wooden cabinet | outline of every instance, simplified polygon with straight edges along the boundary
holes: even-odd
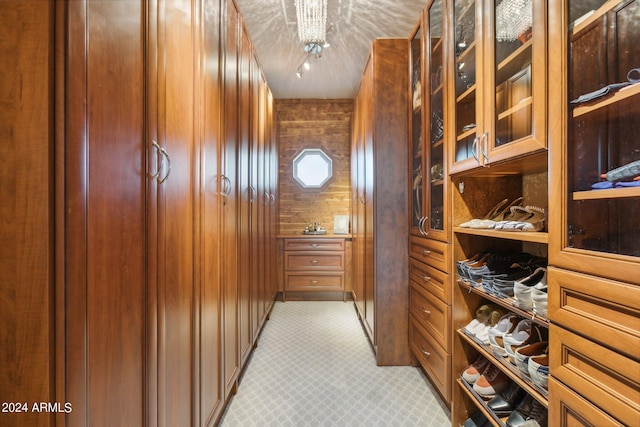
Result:
[[[18,209],[1,222],[11,227],[17,252],[2,259],[18,266],[10,276],[21,288],[2,287],[2,322],[21,336],[8,335],[0,361],[16,370],[1,386],[3,400],[24,399],[72,404],[72,412],[31,414],[18,420],[2,417],[1,425],[143,425],[216,425],[270,306],[275,292],[259,292],[243,283],[238,271],[248,269],[253,280],[260,276],[265,289],[275,289],[272,279],[238,263],[246,247],[239,238],[241,226],[253,243],[258,228],[239,212],[253,211],[241,202],[240,194],[247,194],[245,165],[240,163],[257,144],[261,128],[271,149],[261,152],[263,164],[269,164],[269,188],[275,188],[272,101],[234,1],[159,0],[147,2],[70,2],[59,8],[14,1],[0,5],[6,36],[0,43],[0,50],[14,61],[0,87],[3,99],[10,99],[20,86],[20,107],[7,109],[13,128],[7,135],[29,135],[28,142],[17,139],[7,169],[15,183],[6,200]],[[260,256],[270,252],[273,245],[273,214]],[[254,326],[250,323],[253,305],[264,307]],[[27,29],[31,44],[16,50]],[[39,333],[24,340],[26,325]]]
[[[286,292],[342,292],[346,302],[345,273],[346,269],[345,258],[345,239],[337,236],[322,237],[314,236],[308,237],[283,238],[283,250],[284,274],[283,283],[283,299],[286,299]]]
[[[515,11],[519,4],[509,1],[453,0],[451,12],[453,16],[447,46],[449,62],[448,66],[449,106],[451,117],[449,129],[453,138],[449,148],[449,169],[452,174],[483,166],[487,166],[516,157],[538,152],[543,154],[528,161],[545,162],[547,142],[547,1],[530,2],[526,6],[529,10]]]
[[[553,181],[550,210],[549,275],[549,314],[552,324],[550,339],[551,374],[554,378],[550,390],[553,401],[549,408],[550,419],[563,426],[575,419],[595,425],[613,424],[634,425],[640,417],[640,398],[637,385],[640,381],[638,362],[640,351],[640,308],[637,304],[640,290],[640,255],[637,218],[626,213],[636,211],[640,205],[638,188],[621,185],[632,181],[633,176],[607,181],[606,174],[612,170],[638,160],[639,144],[636,136],[640,130],[640,85],[629,82],[626,74],[640,62],[639,35],[640,1],[628,0],[587,2],[567,1],[555,3],[552,10],[555,19],[551,28],[551,48],[560,53],[552,59],[551,66],[561,76],[550,89],[561,93],[561,102],[551,107],[551,114],[558,119],[551,128]],[[593,98],[593,93],[612,84],[626,82],[627,86]],[[593,189],[604,184],[605,189]]]
[[[445,122],[448,118],[448,112],[445,108],[444,97],[446,77],[444,73],[444,44],[446,7],[441,0],[434,0],[427,3],[410,38],[412,83],[410,93],[413,100],[410,106],[410,165],[412,174],[409,189],[411,207],[411,224],[408,249],[409,257],[410,317],[410,343],[413,354],[448,404],[451,400],[450,310],[451,300],[449,268],[450,258],[449,211],[446,139]]]
[[[407,233],[408,203],[407,197],[408,177],[406,169],[408,155],[407,144],[407,95],[408,39],[376,39],[366,64],[354,104],[352,140],[352,163],[356,169],[352,174],[354,201],[352,205],[353,215],[354,300],[360,317],[376,352],[376,357],[378,365],[407,365],[411,362],[408,341]]]

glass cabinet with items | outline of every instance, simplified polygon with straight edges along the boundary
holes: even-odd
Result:
[[[550,105],[550,117],[558,119],[550,123],[552,188],[550,193],[549,290],[550,344],[549,425],[636,425],[640,417],[640,397],[637,386],[640,381],[639,345],[640,330],[640,220],[637,215],[640,205],[640,41],[640,0],[567,0],[553,3],[549,50],[558,54],[550,57],[550,70],[560,78],[550,80],[549,92],[561,93],[561,101]]]
[[[447,165],[445,161],[444,82],[443,4],[442,0],[436,0],[428,3],[417,24],[410,38],[411,60],[411,76],[410,131],[411,153],[410,165],[411,169],[411,230],[412,234],[443,241],[447,241],[445,213]]]
[[[546,1],[516,0],[481,1],[476,0],[453,0],[453,36],[449,42],[451,65],[452,104],[454,140],[451,145],[451,172],[455,173],[533,153],[545,153],[546,146],[547,66],[546,62],[547,30]],[[540,154],[539,159],[543,163],[547,156]]]

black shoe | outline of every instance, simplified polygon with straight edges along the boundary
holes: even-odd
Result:
[[[516,383],[512,383],[507,389],[490,400],[487,403],[488,408],[494,412],[499,417],[508,417],[514,410],[518,403],[522,401],[527,392],[516,384]]]
[[[525,423],[535,401],[535,400],[532,396],[527,394],[523,400],[518,404],[516,408],[509,416],[506,422],[506,427],[521,427]]]

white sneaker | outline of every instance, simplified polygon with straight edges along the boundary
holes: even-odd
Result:
[[[546,287],[546,268],[539,267],[531,275],[524,279],[514,282],[514,296],[520,307],[526,309],[532,309],[533,305],[531,297],[531,291],[533,287],[541,283],[543,283]]]

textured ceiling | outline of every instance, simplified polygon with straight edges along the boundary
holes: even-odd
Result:
[[[297,36],[296,14],[294,0],[236,0],[242,13],[259,59],[274,97],[281,99],[294,98],[349,99],[354,97],[373,39],[380,37],[409,37],[427,0],[328,0],[327,39],[331,46],[323,50],[321,59],[312,58],[310,70],[304,72],[301,78],[296,77],[296,70],[306,55]]]

